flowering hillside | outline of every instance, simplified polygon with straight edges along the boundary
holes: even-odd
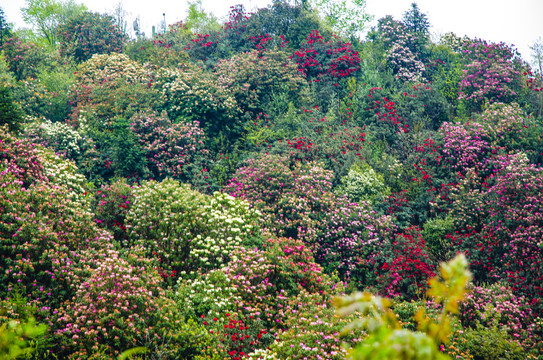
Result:
[[[541,359],[543,344],[543,73],[522,60],[513,46],[449,34],[430,41],[428,19],[414,3],[401,20],[386,16],[362,39],[307,4],[280,1],[249,14],[236,5],[223,25],[200,9],[151,39],[140,36],[130,41],[111,16],[79,11],[61,24],[49,45],[2,25],[0,68],[0,359],[339,359]]]

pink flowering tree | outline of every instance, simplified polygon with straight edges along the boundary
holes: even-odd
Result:
[[[459,99],[463,99],[467,101],[474,110],[479,110],[485,102],[509,102],[514,101],[519,94],[522,86],[520,71],[520,63],[519,56],[515,49],[503,43],[496,44],[477,39],[467,43],[463,47],[463,54],[468,60],[463,70],[464,76],[459,85]]]
[[[192,166],[203,161],[209,152],[204,146],[205,136],[197,121],[190,123],[180,122],[174,123],[164,114],[161,116],[151,113],[152,114],[138,113],[131,120],[131,129],[136,134],[143,151],[144,155],[147,159],[148,166],[151,173],[151,177],[155,179],[162,179],[169,177],[180,179],[190,178],[192,174],[189,170]],[[204,168],[200,165],[200,170]]]

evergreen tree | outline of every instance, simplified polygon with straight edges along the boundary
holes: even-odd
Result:
[[[0,86],[0,127],[7,124],[9,126],[9,130],[14,132],[20,130],[20,124],[22,120],[22,113],[18,106],[14,102],[9,89],[5,86]]]
[[[429,30],[430,24],[428,20],[427,15],[421,12],[417,4],[418,3],[413,2],[410,9],[404,13],[403,18],[403,22],[408,29],[414,33],[420,33],[426,36],[429,35]]]
[[[7,39],[11,37],[11,26],[8,22],[3,9],[0,6],[0,47],[2,46]]]

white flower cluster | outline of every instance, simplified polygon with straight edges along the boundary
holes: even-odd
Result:
[[[256,231],[256,222],[260,215],[256,210],[251,209],[249,205],[246,201],[235,198],[227,194],[215,192],[210,204],[203,207],[207,223],[209,227],[208,236],[196,235],[199,241],[195,241],[191,253],[198,257],[205,262],[211,257],[216,258],[219,263],[228,258],[233,249],[244,242],[250,234]]]
[[[87,61],[80,66],[79,72],[76,73],[76,77],[80,83],[85,84],[93,83],[95,84],[106,83],[121,78],[126,82],[134,84],[148,82],[149,71],[137,62],[132,60],[125,54],[112,53],[110,54],[94,54],[92,58]]]
[[[170,179],[167,179],[160,183],[152,181],[144,183],[141,187],[134,190],[135,201],[126,219],[129,237],[134,241],[134,245],[141,245],[165,260],[183,263],[188,267],[209,269],[217,267],[227,262],[232,250],[252,238],[258,231],[258,221],[260,214],[249,207],[247,202],[222,193],[216,193],[211,197],[192,190],[189,186]]]
[[[187,309],[197,309],[201,312],[205,312],[209,316],[213,316],[220,317],[222,314],[236,311],[236,306],[234,304],[242,300],[236,295],[237,289],[233,286],[229,285],[230,279],[226,276],[222,270],[214,270],[196,279],[186,279],[180,278],[178,281],[178,288],[177,295]]]
[[[268,349],[255,349],[254,351],[247,355],[249,359],[262,360],[277,360],[278,358]]]
[[[226,116],[233,117],[233,114],[240,111],[236,101],[227,89],[223,87],[213,78],[199,69],[188,69],[184,71],[177,69],[160,69],[157,74],[157,82],[161,88],[161,93],[162,99],[169,107],[169,112],[173,113],[180,112],[186,113],[190,115],[202,112],[202,109],[221,109],[226,110]]]
[[[86,191],[84,187],[86,183],[86,178],[82,175],[78,173],[78,169],[74,162],[69,160],[64,159],[55,154],[49,149],[37,147],[36,149],[43,164],[45,174],[51,183],[64,187],[66,190],[66,195],[70,197],[72,201],[75,201],[81,204],[81,209],[91,214],[90,201],[86,195]]]

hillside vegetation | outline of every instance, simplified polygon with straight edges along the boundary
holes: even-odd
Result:
[[[384,17],[361,39],[360,31],[370,17],[346,9],[341,22],[322,15],[307,3],[276,2],[251,14],[236,5],[224,24],[192,5],[187,18],[152,38],[129,39],[120,22],[108,15],[93,13],[73,3],[50,0],[59,6],[52,26],[33,33],[12,30],[0,13],[0,359],[110,359],[114,358],[183,359],[542,359],[543,339],[543,85],[541,69],[532,69],[510,45],[448,34],[431,41],[429,18],[414,3],[400,19]],[[27,18],[41,20],[31,12],[33,1],[27,1]]]

